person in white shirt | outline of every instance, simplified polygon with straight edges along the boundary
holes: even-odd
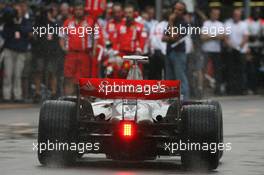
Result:
[[[241,19],[242,15],[242,11],[239,7],[233,10],[233,15],[232,19],[227,20],[225,24],[225,29],[229,28],[230,32],[227,36],[225,42],[227,46],[229,51],[228,53],[228,57],[226,63],[227,86],[227,91],[229,94],[236,95],[243,95],[245,90],[246,80],[246,65],[245,54],[249,51],[248,48],[248,43],[249,35],[248,26],[246,22],[242,20]]]
[[[167,43],[162,41],[162,38],[164,34],[164,32],[168,25],[167,19],[168,17],[168,12],[165,12],[163,15],[163,20],[160,22],[155,23],[152,27],[150,31],[150,53],[151,57],[150,58],[150,62],[149,79],[158,79],[158,80],[162,79],[162,73],[164,70],[164,61],[166,53]]]
[[[149,16],[149,20],[147,21],[146,22],[146,26],[149,31],[156,26],[159,21],[155,19],[155,8],[152,6],[147,6],[145,9],[145,11],[148,15]]]
[[[214,71],[215,87],[215,94],[217,95],[221,95],[221,91],[222,77],[223,65],[221,55],[221,42],[224,38],[224,33],[225,33],[224,29],[224,25],[223,23],[219,21],[220,13],[220,9],[216,8],[212,8],[210,12],[210,19],[205,21],[202,28],[202,33],[201,38],[203,42],[202,47],[202,49],[205,55],[204,66],[205,66],[204,70],[206,71],[207,66],[209,59],[212,60],[213,67]]]
[[[204,56],[202,52],[201,45],[201,40],[200,33],[191,33],[186,36],[185,41],[186,46],[187,62],[187,70],[190,89],[190,96],[194,98],[201,99],[203,96],[203,71],[204,65],[203,67],[204,61]],[[186,13],[185,15],[185,19],[188,24],[192,27],[199,28],[201,28],[203,24],[202,20],[199,14],[195,13]]]
[[[247,83],[248,93],[251,94],[257,93],[257,88],[258,84],[257,79],[258,81],[258,70],[260,65],[260,61],[262,57],[263,44],[262,39],[262,28],[264,25],[261,18],[261,9],[258,7],[251,9],[251,15],[246,21],[248,26],[249,34],[249,44],[250,52],[246,59],[247,61]]]

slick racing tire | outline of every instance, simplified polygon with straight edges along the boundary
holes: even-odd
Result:
[[[222,109],[221,105],[218,101],[210,100],[202,100],[202,102],[201,100],[202,104],[212,105],[216,107],[217,113],[219,115],[218,119],[220,120],[220,143],[224,143],[223,132],[223,122]],[[219,150],[219,159],[221,159],[223,155],[223,150]]]
[[[89,118],[87,119],[92,120],[94,118],[94,114],[91,102],[89,100],[82,97],[80,97],[80,107],[79,112],[80,110],[80,116],[78,117],[83,118]],[[58,100],[65,101],[69,101],[73,102],[77,104],[78,99],[77,96],[63,96],[58,99]]]
[[[180,102],[177,100],[175,100],[169,107],[166,114],[165,121],[169,123],[173,123],[176,122],[176,119],[179,118],[180,114]]]
[[[77,150],[73,150],[69,149],[71,145],[77,143],[78,134],[78,130],[76,112],[76,103],[68,101],[51,100],[44,102],[41,108],[40,113],[38,133],[38,158],[40,163],[44,165],[60,165],[65,166],[74,164],[76,160],[77,155]],[[63,148],[60,147],[59,144],[63,144]]]
[[[205,169],[212,170],[217,168],[219,163],[219,151],[217,147],[221,140],[220,137],[220,121],[216,106],[212,105],[207,105],[205,104],[199,105],[189,105],[183,106],[182,112],[183,128],[183,135],[182,142],[189,145],[188,149],[185,149],[181,154],[181,158],[182,164],[185,169]],[[193,144],[195,146],[189,146]]]

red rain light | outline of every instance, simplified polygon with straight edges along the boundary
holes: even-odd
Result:
[[[135,134],[135,124],[133,122],[127,121],[123,121],[125,122],[121,122],[120,125],[120,133],[123,138],[132,138]]]
[[[132,125],[130,124],[124,124],[123,127],[123,135],[126,136],[132,136]]]

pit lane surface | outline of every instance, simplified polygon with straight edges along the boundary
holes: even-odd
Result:
[[[156,161],[140,162],[119,162],[104,159],[104,155],[87,155],[85,158],[78,162],[76,166],[68,168],[46,168],[41,166],[37,160],[36,152],[32,150],[36,135],[36,126],[38,119],[38,107],[24,107],[26,108],[4,109],[0,109],[0,175],[11,175],[15,174],[22,175],[40,174],[59,175],[91,174],[100,175],[136,175],[140,174],[144,175],[151,174],[206,174],[203,172],[193,172],[193,173],[182,171],[179,158],[167,157],[162,157]],[[232,143],[232,150],[224,153],[220,166],[216,171],[210,172],[210,174],[222,175],[264,175],[264,96],[246,96],[244,97],[227,97],[219,99],[223,107],[224,125],[224,141]]]

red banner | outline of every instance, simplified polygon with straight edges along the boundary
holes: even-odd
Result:
[[[140,99],[153,100],[180,97],[180,80],[137,80],[115,79],[108,79],[86,78],[81,78],[79,82],[80,88],[80,92],[82,96],[91,96],[99,98],[108,99]]]

